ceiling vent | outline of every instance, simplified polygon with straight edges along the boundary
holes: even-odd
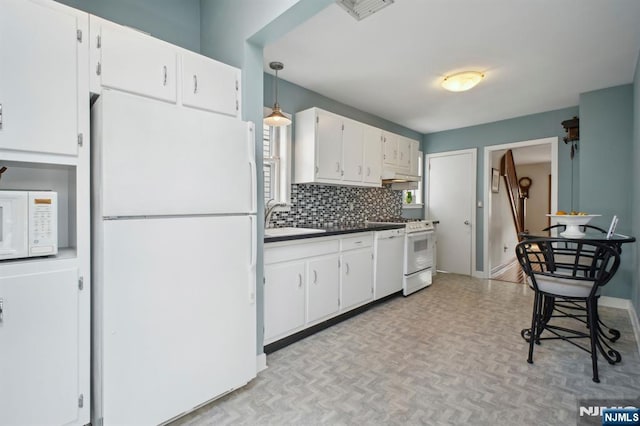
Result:
[[[336,2],[354,18],[359,21],[375,13],[394,2],[394,0],[336,0]]]

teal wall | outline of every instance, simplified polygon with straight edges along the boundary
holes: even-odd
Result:
[[[632,233],[636,238],[640,238],[640,183],[640,149],[640,54],[636,63],[634,78],[633,91],[633,154],[632,158],[633,178],[634,185],[631,193],[632,205],[632,222],[631,220]],[[640,252],[637,247],[637,243],[632,246],[631,257],[632,263],[634,267],[632,273],[632,301],[635,308],[636,315],[640,316]]]
[[[279,72],[278,87],[278,100],[281,107],[285,112],[293,114],[300,111],[313,107],[317,107],[354,120],[395,133],[418,140],[422,140],[422,134],[392,122],[341,103],[300,86],[282,79],[283,75],[286,75],[287,63],[284,68],[283,72]],[[274,104],[273,93],[273,82],[275,78],[270,74],[264,72],[264,106],[270,107]]]
[[[200,0],[87,0],[55,0],[61,3],[120,24],[132,27],[148,33],[155,37],[195,52],[200,52]]]
[[[553,137],[562,137],[566,134],[560,122],[579,115],[577,106],[563,109],[536,114],[480,125],[429,134],[424,135],[422,149],[426,153],[435,153],[462,149],[477,148],[477,177],[476,200],[483,200],[484,183],[484,147],[486,146]],[[559,173],[558,186],[559,208],[570,208],[561,201],[571,199],[571,176],[572,164],[569,153],[569,146],[561,142],[558,145],[558,163]],[[478,271],[483,269],[483,232],[484,226],[482,208],[476,208],[476,263]],[[574,176],[577,176],[577,156],[574,160]],[[574,197],[578,192],[574,184]]]
[[[259,131],[263,116],[263,74],[264,70],[263,47],[266,43],[289,31],[334,1],[332,0],[274,0],[259,2],[252,0],[201,0],[200,5],[201,18],[200,23],[202,29],[200,43],[203,54],[242,69],[242,119],[256,123]],[[259,354],[263,352],[263,319],[264,293],[262,284],[264,275],[263,264],[264,202],[263,196],[258,196],[258,254],[256,271],[257,281],[256,303],[257,307],[257,346]],[[262,145],[261,132],[257,131],[255,136],[258,185],[258,193],[263,193]]]
[[[633,179],[633,103],[633,85],[624,85],[580,94],[580,185],[579,210],[602,215],[602,217],[593,219],[592,224],[607,229],[613,215],[619,216],[617,232],[628,235],[632,233],[632,193],[636,190]],[[613,279],[603,290],[603,295],[626,298],[631,298],[633,264],[632,259],[632,246],[623,247],[621,266]]]

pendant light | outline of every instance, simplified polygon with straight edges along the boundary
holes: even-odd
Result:
[[[286,126],[291,124],[291,120],[282,113],[280,107],[278,103],[278,72],[284,68],[283,64],[280,62],[270,62],[269,67],[275,71],[275,101],[272,110],[271,114],[270,114],[264,118],[264,124],[271,126]]]

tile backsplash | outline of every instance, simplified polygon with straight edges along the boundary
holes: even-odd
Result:
[[[326,227],[361,223],[367,220],[373,221],[387,218],[400,217],[402,213],[402,191],[393,190],[389,187],[375,188],[321,185],[293,184],[291,188],[291,211],[274,212],[271,218],[269,226],[282,227],[286,226],[313,227]]]

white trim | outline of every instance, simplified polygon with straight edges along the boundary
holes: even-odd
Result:
[[[484,275],[487,275],[490,268],[489,247],[490,200],[491,192],[490,184],[491,162],[491,152],[496,151],[530,146],[551,144],[551,211],[557,211],[558,189],[558,137],[545,138],[518,142],[487,146],[484,147],[484,168],[483,203],[484,207],[483,218],[484,229],[483,230],[483,267]]]
[[[630,319],[634,333],[635,338],[638,348],[638,352],[640,355],[640,321],[637,313],[634,308],[633,304],[629,303],[629,307],[628,311],[630,316]]]
[[[258,354],[256,360],[257,373],[259,373],[267,369],[268,368],[266,360],[266,355],[267,354],[263,353],[262,354]]]
[[[598,305],[605,307],[621,309],[629,310],[632,306],[631,301],[628,299],[619,298],[615,297],[601,296],[598,301]]]
[[[423,174],[422,178],[424,194],[423,200],[424,202],[424,215],[426,216],[429,211],[427,192],[428,187],[426,181],[426,179],[429,174],[426,168],[429,163],[429,159],[434,158],[455,155],[468,154],[472,154],[472,181],[471,186],[473,189],[472,198],[473,209],[471,217],[471,277],[484,278],[484,274],[483,271],[477,271],[476,258],[476,222],[477,213],[476,209],[477,181],[477,148],[466,149],[425,154],[423,164]]]

